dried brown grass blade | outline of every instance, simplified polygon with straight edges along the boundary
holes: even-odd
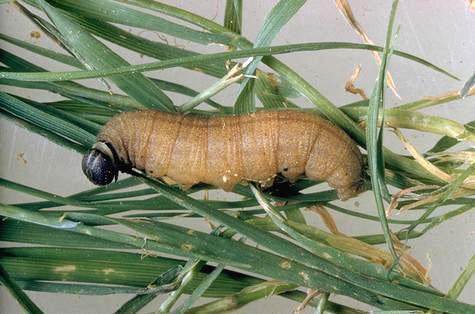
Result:
[[[342,15],[346,18],[348,22],[358,35],[362,38],[365,43],[373,45],[375,44],[372,41],[368,36],[361,25],[356,19],[353,13],[350,5],[348,0],[335,0],[335,4]],[[395,95],[399,98],[401,98],[398,92],[394,81],[390,72],[387,72],[387,82],[389,87]],[[378,52],[373,52],[373,55],[378,65],[380,65],[382,60]]]
[[[308,208],[309,210],[314,212],[318,214],[322,219],[323,222],[330,232],[334,234],[341,235],[343,234],[338,230],[338,229],[335,221],[331,215],[325,207],[321,205],[315,205]]]
[[[391,234],[395,248],[398,253],[401,257],[400,262],[403,270],[407,271],[411,274],[416,274],[419,279],[425,284],[430,284],[431,280],[429,276],[429,271],[420,263],[412,256],[409,253],[409,248],[405,245],[393,234]]]
[[[310,301],[317,296],[321,294],[322,293],[318,290],[314,289],[308,289],[306,295],[305,299],[302,301],[294,311],[293,314],[299,314],[303,313],[304,310]]]
[[[399,191],[393,195],[387,209],[386,210],[386,215],[387,217],[391,216],[393,210],[397,207],[399,199],[404,196],[411,193],[422,190],[432,189],[436,189],[440,187],[436,185],[418,185],[416,186],[410,187]]]
[[[393,259],[390,253],[361,241],[344,235],[335,235],[328,239],[328,243],[333,247],[337,248],[343,251],[366,259],[374,263],[380,264],[388,268],[393,264]],[[402,273],[406,276],[424,283],[427,283],[427,272],[423,266],[413,257],[407,253],[407,248],[400,245],[399,246],[395,246],[396,250],[401,256],[399,263],[400,268]]]
[[[448,174],[424,158],[417,150],[402,134],[397,128],[394,131],[408,151],[421,166],[429,172],[440,179],[449,182],[453,181],[455,179],[449,174]],[[464,182],[461,187],[469,189],[475,189],[475,179],[473,176],[469,176]]]
[[[364,90],[360,88],[357,88],[354,84],[360,73],[361,69],[361,64],[358,64],[355,69],[350,78],[346,83],[345,86],[345,91],[357,95],[361,95],[362,99],[367,100],[368,98]]]
[[[471,12],[475,12],[475,0],[467,0],[469,9]]]

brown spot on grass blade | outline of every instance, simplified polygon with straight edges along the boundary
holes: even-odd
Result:
[[[102,269],[102,273],[106,275],[108,275],[115,272],[116,271],[112,268],[104,268],[106,269]]]
[[[41,37],[41,32],[40,32],[36,30],[32,31],[31,30],[30,36],[31,38],[36,39],[40,39]]]
[[[368,36],[361,25],[356,19],[353,13],[350,5],[348,0],[335,0],[335,4],[339,11],[346,19],[351,26],[355,31],[363,40],[366,44],[375,45],[372,41]],[[395,95],[399,98],[401,98],[398,92],[394,81],[390,72],[387,72],[387,83],[389,87]],[[373,55],[378,65],[381,65],[382,60],[378,52],[373,51]]]
[[[300,272],[298,273],[300,277],[302,277],[305,283],[307,283],[309,280],[309,275],[306,273],[302,271],[303,272]]]
[[[291,265],[289,261],[287,260],[285,260],[280,263],[280,267],[284,269],[290,269],[291,267]]]
[[[181,249],[186,252],[190,252],[192,250],[193,246],[190,244],[186,243],[181,245]]]
[[[24,165],[27,165],[28,162],[26,158],[25,159],[25,154],[23,151],[22,153],[18,153],[16,156],[16,160],[23,162]]]
[[[54,268],[53,270],[54,272],[65,273],[73,272],[77,269],[75,265],[65,265],[63,266],[59,266]]]

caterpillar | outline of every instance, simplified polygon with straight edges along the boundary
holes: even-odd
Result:
[[[184,115],[147,110],[143,111],[121,113],[111,118],[98,134],[96,143],[89,152],[85,154],[82,163],[83,172],[93,184],[106,185],[117,179],[118,171],[128,172],[133,168],[141,170],[152,177],[168,179],[186,188],[200,182],[209,184],[230,192],[236,184],[244,182],[257,182],[264,186],[270,186],[277,173],[292,181],[303,175],[312,180],[325,180],[332,187],[336,189],[339,199],[345,200],[358,194],[362,187],[362,156],[357,146],[346,133],[328,121],[312,113],[289,110],[272,110],[240,115],[207,117],[192,115]]]

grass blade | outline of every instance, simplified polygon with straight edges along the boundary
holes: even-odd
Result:
[[[36,280],[49,284],[66,279],[70,285],[78,282],[108,285],[101,293],[109,294],[115,289],[122,287],[124,293],[149,294],[158,291],[146,286],[157,279],[157,275],[178,269],[182,269],[185,261],[178,259],[156,256],[146,256],[142,254],[93,249],[79,249],[64,247],[23,247],[21,248],[7,248],[1,249],[0,262],[12,275],[15,279],[25,282]],[[261,282],[262,280],[254,277],[238,273],[234,271],[224,270],[218,278],[205,293],[205,297],[222,297],[239,291],[247,286]],[[206,265],[201,271],[196,273],[195,278],[186,293],[190,293],[215,269]],[[64,289],[70,293],[90,294],[90,292],[74,286],[64,287],[58,286],[57,288]],[[68,271],[67,265],[76,265],[74,271],[71,266]],[[31,289],[42,289],[38,284]],[[168,288],[162,285],[162,289]],[[50,289],[55,287],[44,287]]]
[[[278,281],[267,281],[244,289],[240,292],[231,296],[205,304],[190,309],[185,313],[190,314],[207,314],[222,313],[239,309],[249,303],[269,296],[283,293],[294,289],[296,285]]]
[[[48,113],[42,111],[32,106],[25,103],[14,97],[4,93],[0,93],[0,101],[1,109],[10,113],[30,123],[59,135],[66,137],[86,147],[91,147],[95,142],[95,135],[92,134],[75,125]]]
[[[391,301],[388,297],[428,308],[456,313],[465,313],[475,308],[469,305],[435,296],[431,293],[406,288],[390,283],[376,279],[372,279],[368,283],[368,277],[344,273],[329,264],[325,265],[325,273],[299,263],[295,259],[301,260],[307,255],[304,250],[296,254],[292,254],[291,271],[281,267],[282,258],[266,252],[234,241],[201,233],[196,231],[191,235],[187,233],[187,229],[160,223],[149,224],[144,222],[128,222],[129,227],[132,223],[143,232],[150,233],[145,243],[141,237],[137,237],[106,230],[93,228],[83,224],[78,224],[66,230],[123,243],[153,251],[182,256],[205,257],[216,262],[223,262],[241,269],[251,267],[253,271],[263,275],[269,275],[278,279],[296,283],[303,286],[318,287],[330,292],[337,290],[339,294],[344,294],[370,304],[374,304],[373,293],[382,294],[378,299],[378,307],[383,308],[398,306],[407,309],[403,303]],[[69,221],[46,217],[42,214],[26,211],[16,207],[1,205],[0,214],[15,219],[49,225],[55,228]],[[292,244],[282,241],[277,236],[280,252]],[[261,233],[257,229],[253,232],[259,232],[265,238],[274,237],[267,233]],[[240,262],[233,258],[229,258],[229,254],[238,254]],[[306,263],[315,264],[316,260],[314,255]],[[309,276],[297,275],[302,271]],[[334,280],[336,276],[344,280]],[[223,244],[226,249],[219,249]],[[261,239],[257,237],[258,242],[262,243]],[[356,285],[348,283],[354,281]]]
[[[78,1],[72,0],[51,0],[50,2],[53,6],[69,12],[97,20],[103,21],[160,32],[178,38],[195,42],[206,45],[215,43],[222,44],[227,44],[231,42],[233,37],[225,33],[211,33],[199,31],[189,27],[162,18],[158,16],[135,10],[128,6],[124,6],[117,1],[104,0],[100,1],[88,0],[82,0]],[[34,1],[29,0],[25,0],[26,2],[34,5]]]
[[[57,9],[53,7],[43,0],[38,0],[45,12],[55,24],[61,34],[60,40],[88,69],[105,69],[129,65],[126,61],[88,33],[79,25],[74,22],[67,16],[62,13]],[[132,73],[126,77],[122,76],[111,77],[111,80],[126,93],[138,101],[145,107],[158,109],[164,111],[175,111],[172,101],[154,84],[140,73]]]
[[[232,32],[236,34],[241,34],[242,26],[242,13],[243,5],[242,0],[227,0],[226,5],[224,17],[224,21],[223,25]]]
[[[452,137],[447,136],[443,136],[428,152],[429,153],[436,153],[441,152],[447,150],[456,145],[460,142],[456,139]],[[464,125],[464,128],[468,128],[470,129],[475,128],[475,121],[472,121]]]
[[[470,91],[475,84],[475,72],[474,72],[471,77],[467,80],[463,87],[460,91],[460,94],[462,98],[465,98],[470,92]]]
[[[22,290],[17,284],[9,275],[0,264],[0,281],[10,292],[27,313],[35,314],[39,314],[43,313],[38,306],[31,301],[31,300]]]
[[[9,120],[18,124],[24,128],[32,132],[39,134],[47,139],[52,142],[58,145],[82,154],[88,151],[86,147],[75,143],[46,129],[41,127],[39,127],[24,120],[23,119],[4,111],[3,110],[0,114]]]
[[[301,7],[305,4],[306,0],[280,0],[272,9],[265,19],[264,23],[261,28],[257,36],[256,40],[254,44],[254,48],[261,47],[269,46],[277,34],[282,28],[298,11]],[[258,64],[262,58],[259,57],[254,59],[252,63],[247,68],[246,74],[250,75],[253,74],[256,69]]]
[[[28,42],[17,39],[9,36],[5,34],[0,34],[0,39],[30,51],[34,53],[71,66],[82,69],[83,65],[78,61],[74,57],[53,51]]]
[[[265,19],[264,23],[261,28],[254,44],[254,48],[269,46],[274,38],[281,29],[295,14],[302,7],[306,0],[280,0],[272,9]],[[234,106],[236,114],[237,113],[255,112],[254,91],[254,79],[250,78],[245,78],[241,84],[241,91]],[[255,72],[259,63],[262,59],[262,55],[255,58],[249,65],[246,70],[246,75],[254,75]]]
[[[191,56],[162,61],[130,66],[122,66],[114,69],[104,70],[74,71],[35,73],[0,72],[0,78],[30,81],[58,81],[84,79],[110,76],[135,72],[142,72],[163,69],[180,66],[184,67],[206,63],[212,61],[216,62],[247,57],[282,54],[303,51],[319,51],[333,49],[352,49],[376,51],[383,51],[381,47],[363,44],[359,44],[342,42],[321,42],[317,43],[294,44],[278,46],[255,48],[245,49],[238,51],[226,52]],[[392,54],[397,55],[422,64],[431,68],[434,70],[450,76],[447,72],[430,63],[415,56],[394,50]],[[295,78],[291,80],[288,78],[289,70],[286,70],[286,79],[293,85],[295,85]],[[274,67],[276,63],[270,64]],[[282,64],[278,70],[282,69]],[[303,91],[297,90],[303,94]]]
[[[398,259],[391,237],[383,201],[389,194],[384,182],[384,165],[382,140],[382,123],[378,125],[379,112],[384,109],[384,88],[386,84],[386,69],[392,48],[391,43],[393,34],[392,30],[397,8],[398,1],[394,0],[392,6],[391,13],[387,29],[386,41],[381,64],[377,80],[371,97],[370,97],[368,110],[367,137],[368,163],[371,176],[371,183],[375,200],[383,231],[389,250],[393,257],[394,264]]]
[[[255,98],[255,80],[253,79],[243,86],[242,90],[238,96],[235,102],[234,107],[234,114],[242,114],[251,113],[256,111]]]
[[[225,265],[223,264],[218,264],[214,270],[203,280],[193,292],[191,296],[174,312],[180,314],[184,313],[197,301],[198,301],[205,292],[218,277],[224,269]]]
[[[285,97],[295,97],[299,94],[295,92],[295,91],[286,80],[284,80],[279,76],[275,74],[267,73],[257,70],[256,73],[257,79],[255,80],[255,84],[256,94],[262,104],[264,108],[274,109],[279,108],[297,108],[299,107]]]
[[[475,254],[470,260],[468,264],[455,282],[447,294],[447,298],[457,299],[458,297],[461,293],[468,282],[472,277],[475,272]]]
[[[159,293],[168,292],[174,289],[175,284],[174,284],[180,272],[184,268],[180,265],[176,266],[178,267],[174,267],[159,276],[154,282],[150,284],[147,288],[151,290],[150,293],[145,293],[139,294],[134,297],[122,305],[118,310],[113,313],[117,314],[132,314],[136,313],[145,306],[156,298]]]

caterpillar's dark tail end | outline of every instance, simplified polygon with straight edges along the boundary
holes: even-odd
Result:
[[[92,149],[85,154],[82,160],[82,168],[83,172],[86,176],[93,184],[98,185],[106,185],[111,183],[114,179],[117,180],[118,176],[118,169],[115,164],[113,155],[109,154],[108,147],[103,143],[96,143]],[[104,144],[103,146],[107,148],[105,152],[102,146],[96,144]]]

